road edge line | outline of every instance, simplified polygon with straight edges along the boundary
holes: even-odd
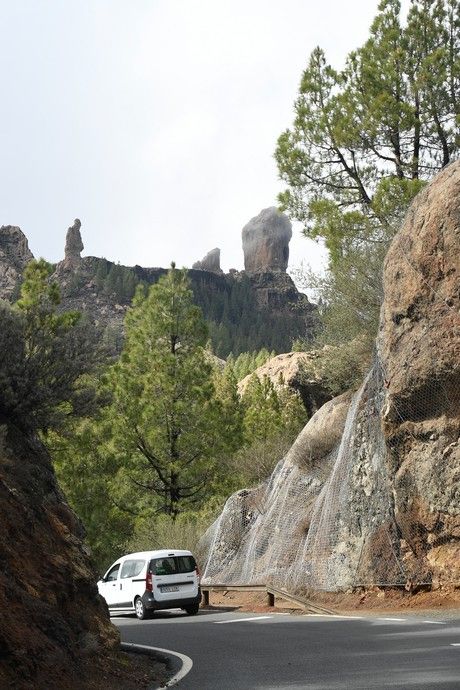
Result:
[[[163,685],[159,686],[161,688],[167,688],[175,685],[189,673],[193,666],[193,660],[189,657],[179,652],[151,646],[126,642],[122,642],[121,647],[126,651],[131,650],[135,651],[137,649],[145,651],[146,650],[153,652],[155,652],[167,657],[172,657],[180,662],[181,666],[179,670]]]

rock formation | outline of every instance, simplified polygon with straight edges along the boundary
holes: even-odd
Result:
[[[243,394],[251,378],[255,374],[261,379],[266,375],[276,387],[285,386],[296,392],[298,392],[310,417],[326,402],[332,398],[330,391],[321,379],[315,366],[319,355],[317,351],[291,352],[278,355],[270,359],[238,383],[238,393]]]
[[[200,261],[194,263],[192,267],[194,269],[200,270],[204,270],[216,273],[221,273],[220,262],[220,248],[215,248],[208,252],[204,258]]]
[[[352,398],[346,418],[333,410],[344,409],[345,397],[326,403],[311,419],[284,460],[280,462],[269,481],[257,489],[241,492],[230,498],[222,514],[202,542],[210,551],[203,582],[245,583],[267,581],[298,592],[306,589],[345,590],[353,586],[389,584],[411,586],[416,583],[441,585],[460,581],[460,212],[460,161],[449,166],[416,198],[386,257],[384,272],[385,294],[378,340],[378,356],[360,391]]]
[[[73,225],[68,228],[66,238],[64,260],[58,265],[58,272],[74,270],[80,266],[82,261],[81,254],[84,248],[80,231],[81,225],[81,221],[77,218],[75,220]]]
[[[9,225],[0,227],[0,298],[8,300],[12,297],[22,276],[22,273],[26,265],[34,258],[32,253],[29,248],[27,239],[19,227]]]
[[[289,243],[292,236],[292,229],[291,224],[287,216],[281,213],[274,206],[261,211],[259,215],[251,219],[242,230],[242,236],[245,271],[250,274],[272,272],[286,272],[289,258]]]
[[[253,350],[264,346],[279,352],[288,350],[294,338],[311,338],[317,326],[316,306],[308,301],[308,297],[298,291],[289,275],[281,272],[247,274],[243,271],[232,271],[226,275],[219,268],[219,250],[215,249],[197,264],[200,268],[189,269],[189,275],[196,303],[202,308],[206,320],[219,325],[219,333],[213,337],[217,355],[227,356],[230,351],[237,353],[247,350]],[[96,325],[113,354],[119,353],[123,340],[123,319],[138,283],[155,284],[167,269],[122,266],[102,258],[80,256],[83,246],[80,230],[81,224],[77,218],[67,232],[65,258],[57,265],[53,278],[60,286],[62,299],[61,308],[80,311],[86,314]],[[19,229],[8,227],[2,237],[0,232],[0,297],[11,299],[21,280],[23,267],[32,256],[27,247],[27,241]],[[9,251],[10,233],[16,232],[15,251]],[[26,262],[17,260],[22,254],[20,238],[29,256]]]
[[[385,298],[381,316],[379,342],[382,365],[385,375],[386,396],[383,419],[393,483],[396,516],[407,545],[407,559],[423,559],[427,568],[440,580],[448,580],[460,574],[460,214],[460,161],[447,167],[415,200],[386,257],[384,275]]]
[[[26,436],[0,417],[0,522],[1,526],[0,549],[0,688],[46,688],[53,690],[86,687],[84,668],[91,656],[101,655],[118,645],[119,633],[110,623],[106,606],[97,593],[96,576],[82,542],[83,532],[81,524],[67,504],[57,485],[48,453],[36,438]]]

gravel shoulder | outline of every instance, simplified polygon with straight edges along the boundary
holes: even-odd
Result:
[[[324,606],[340,613],[361,613],[402,612],[416,614],[440,612],[448,618],[449,614],[460,616],[460,586],[432,591],[407,592],[403,589],[379,588],[342,593],[317,592],[308,595],[312,602]],[[210,608],[228,607],[250,612],[263,613],[272,612],[302,614],[302,608],[280,598],[275,599],[275,607],[268,607],[265,592],[242,592],[229,591],[225,592],[210,592]]]

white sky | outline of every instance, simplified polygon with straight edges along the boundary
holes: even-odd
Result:
[[[174,259],[179,266],[189,266],[216,246],[220,247],[222,268],[242,268],[241,228],[263,208],[276,204],[276,195],[282,188],[273,157],[278,135],[291,124],[300,76],[315,45],[321,45],[332,65],[340,67],[346,54],[364,42],[379,2],[373,0],[115,0],[0,0],[0,224],[19,225],[27,236],[33,254],[55,261],[62,259],[66,230],[76,216],[82,220],[83,254],[101,256],[129,265],[166,266]],[[290,244],[290,266],[298,266],[302,260],[319,267],[322,253],[318,246],[300,236],[298,227]]]

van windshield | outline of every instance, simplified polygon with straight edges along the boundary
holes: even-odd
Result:
[[[194,571],[196,566],[195,559],[191,556],[184,555],[186,556],[177,556],[152,559],[150,563],[149,571],[154,575],[159,575],[182,574],[192,572]]]

